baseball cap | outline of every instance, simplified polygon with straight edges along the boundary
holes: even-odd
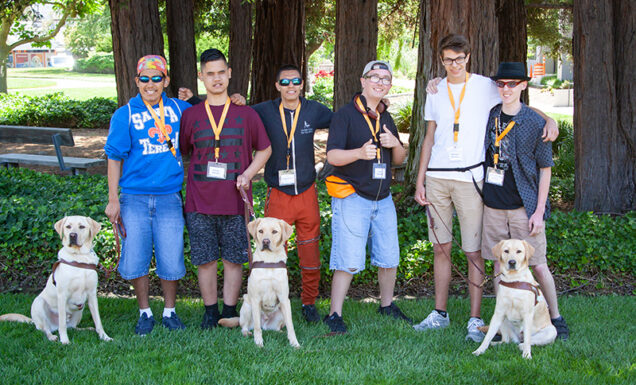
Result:
[[[393,72],[391,66],[387,61],[376,60],[372,61],[371,61],[366,64],[363,71],[362,76],[364,76],[369,72],[372,70],[378,69],[382,69],[387,70],[390,72],[391,76],[393,76]]]

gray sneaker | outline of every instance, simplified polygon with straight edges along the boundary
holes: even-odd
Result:
[[[467,331],[466,340],[471,340],[478,343],[482,342],[485,336],[483,332],[478,329],[478,327],[486,326],[481,318],[471,317],[468,322],[467,327],[468,333]]]
[[[446,317],[444,317],[435,310],[434,309],[422,322],[418,324],[413,326],[415,330],[422,331],[430,329],[439,329],[448,327],[450,324],[450,319],[447,313]]]

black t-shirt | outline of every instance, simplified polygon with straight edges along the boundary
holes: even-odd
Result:
[[[509,210],[515,209],[523,207],[523,202],[516,186],[511,164],[509,162],[510,153],[509,149],[512,144],[510,132],[516,129],[513,127],[509,133],[500,141],[498,168],[505,170],[503,186],[499,186],[484,182],[483,189],[483,201],[485,205],[491,208]],[[495,140],[497,133],[494,123],[487,131],[487,135],[490,135],[490,145],[486,152],[485,163],[487,167],[494,167],[494,162]],[[501,133],[507,125],[514,117],[501,112],[498,132]]]
[[[351,184],[358,195],[370,200],[378,200],[386,198],[390,192],[390,184],[392,179],[391,170],[391,164],[392,150],[381,146],[379,142],[375,145],[381,148],[380,163],[386,164],[386,179],[373,179],[373,164],[378,163],[377,159],[369,160],[357,160],[344,166],[335,166],[333,174]],[[347,150],[360,148],[373,137],[363,114],[357,110],[353,100],[333,114],[327,145],[327,151],[335,149]],[[399,141],[399,135],[394,122],[389,112],[386,111],[380,114],[380,131],[377,135],[379,140],[379,134],[383,133],[383,126],[386,125],[389,130]],[[366,101],[361,94],[360,99],[366,108]],[[370,118],[371,123],[375,128],[375,120]]]

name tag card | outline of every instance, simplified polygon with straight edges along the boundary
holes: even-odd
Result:
[[[462,147],[450,146],[447,149],[449,156],[449,160],[452,161],[462,161],[462,157],[463,149]]]
[[[207,167],[207,177],[209,178],[222,179],[226,179],[227,175],[227,164],[218,162],[208,162]]]
[[[386,179],[386,172],[387,168],[385,163],[374,163],[373,166],[373,179]]]
[[[279,170],[279,186],[286,186],[295,185],[296,181],[296,178],[295,169],[291,169],[287,170]]]
[[[503,170],[492,167],[488,167],[487,169],[486,178],[486,183],[487,183],[499,186],[503,186],[505,171]]]

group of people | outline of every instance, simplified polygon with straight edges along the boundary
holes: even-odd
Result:
[[[179,99],[167,97],[163,91],[170,81],[165,59],[157,55],[143,56],[138,63],[135,81],[140,93],[113,114],[107,142],[109,199],[105,214],[124,234],[119,273],[133,284],[140,313],[134,332],[146,336],[156,323],[149,305],[149,268],[153,253],[164,296],[162,325],[171,330],[186,328],[175,310],[177,281],[184,276],[183,229],[187,225],[191,248],[191,262],[198,267],[198,279],[205,309],[200,326],[205,329],[216,327],[220,318],[235,317],[242,277],[242,265],[248,261],[248,240],[240,189],[251,199],[251,180],[262,167],[268,188],[264,214],[296,225],[296,240],[302,277],[302,316],[308,323],[322,320],[315,306],[320,278],[320,223],[314,162],[314,130],[328,127],[327,160],[334,168],[325,183],[332,198],[332,243],[329,268],[333,270],[330,311],[323,320],[332,332],[347,332],[342,309],[353,276],[364,269],[368,245],[372,265],[377,266],[380,295],[379,314],[413,323],[392,300],[400,256],[396,212],[390,190],[392,164],[401,164],[407,155],[384,99],[391,88],[394,73],[389,62],[373,60],[361,71],[361,91],[335,113],[322,104],[302,98],[303,78],[299,68],[287,64],[278,70],[275,86],[281,97],[248,107],[240,95],[227,95],[231,70],[223,53],[213,48],[201,53],[199,77],[206,89],[206,99],[200,100],[187,89],[179,90]],[[549,213],[547,197],[552,163],[550,142],[559,134],[555,121],[519,102],[528,80],[522,63],[502,63],[494,80],[465,71],[471,55],[468,42],[462,35],[449,35],[440,41],[440,57],[448,77],[429,82],[425,112],[427,131],[422,148],[415,199],[419,204],[435,206],[429,219],[429,239],[434,246],[435,308],[415,330],[436,329],[450,325],[446,307],[450,277],[451,228],[454,210],[460,222],[463,249],[469,260],[469,281],[482,282],[484,258],[493,259],[490,249],[498,240],[513,237],[526,239],[538,250],[531,263],[546,297],[555,326],[563,339],[568,337],[567,325],[559,313],[554,282],[546,263],[544,221]],[[482,288],[470,284],[471,311],[467,337],[477,342],[482,340],[480,309]],[[218,307],[217,268],[219,257],[223,264],[223,309]],[[184,205],[181,193],[184,174],[182,156],[190,157]]]

